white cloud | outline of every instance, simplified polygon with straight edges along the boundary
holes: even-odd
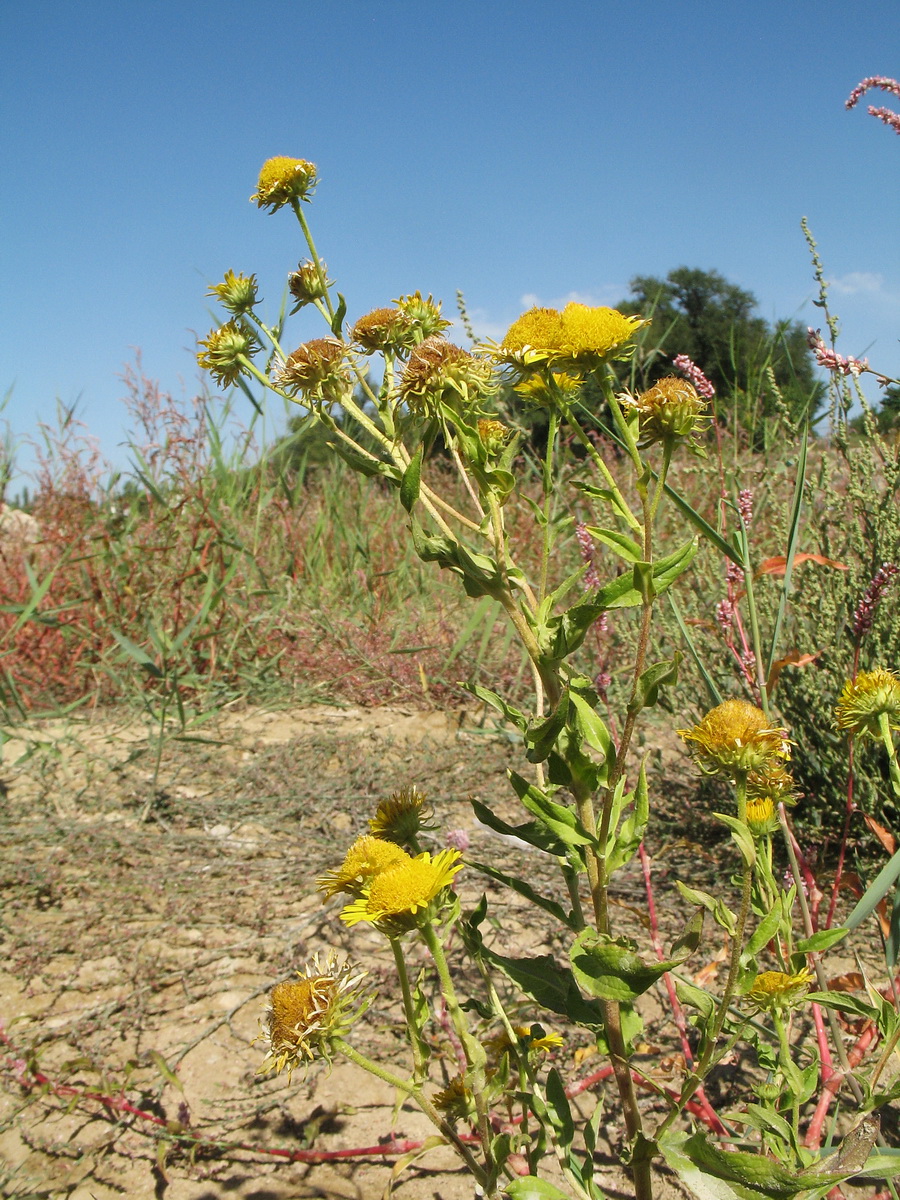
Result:
[[[581,292],[574,290],[569,292],[562,296],[544,299],[533,293],[526,293],[519,298],[523,309],[537,306],[549,307],[560,309],[573,302],[591,306],[610,306],[620,301],[627,292],[627,285],[605,284],[596,292]]]
[[[829,281],[835,292],[845,295],[853,295],[862,293],[875,294],[883,294],[884,279],[882,275],[873,272],[855,271]]]

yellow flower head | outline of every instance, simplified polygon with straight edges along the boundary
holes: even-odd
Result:
[[[226,274],[223,282],[211,286],[207,294],[212,296],[216,296],[226,309],[238,316],[242,315],[252,310],[257,301],[257,282],[255,274],[247,277],[242,274],[237,275],[230,269]]]
[[[583,379],[575,375],[560,371],[551,373],[552,387],[542,372],[528,375],[517,383],[514,389],[516,395],[526,402],[542,406],[551,405],[556,401],[573,402],[580,395],[583,385]]]
[[[277,984],[272,988],[263,1026],[270,1047],[258,1073],[288,1069],[289,1075],[297,1066],[306,1066],[317,1054],[331,1063],[334,1039],[344,1036],[368,1005],[369,999],[359,1000],[366,972],[339,961],[334,952],[330,952],[322,963],[317,954],[303,972],[297,972],[298,978]]]
[[[288,278],[288,286],[290,293],[296,302],[291,315],[297,312],[301,308],[325,296],[327,288],[332,285],[333,281],[327,279],[327,265],[321,261],[322,276],[315,263],[309,259],[299,263],[296,271],[289,273]],[[324,288],[322,281],[324,277],[325,283]]]
[[[870,738],[880,738],[880,717],[885,716],[891,729],[900,729],[900,679],[895,672],[880,667],[870,672],[860,672],[855,679],[847,682],[842,692],[836,711],[837,726],[848,733]]]
[[[260,172],[256,191],[250,199],[256,202],[259,208],[268,208],[273,212],[294,199],[302,200],[307,199],[314,189],[317,179],[316,165],[305,160],[286,157],[273,157],[265,162]]]
[[[352,340],[364,350],[369,352],[386,351],[395,353],[410,347],[410,336],[414,326],[411,318],[396,308],[380,307],[359,318],[352,327],[351,334]]]
[[[499,360],[517,368],[560,367],[565,370],[590,370],[608,361],[629,357],[634,348],[633,341],[636,332],[648,322],[636,316],[627,316],[609,307],[593,307],[571,302],[560,312],[551,308],[535,307],[527,311],[510,326],[501,343],[493,352]]]
[[[369,827],[374,837],[402,845],[414,843],[421,831],[434,828],[429,822],[433,814],[427,803],[427,797],[413,786],[394,793],[387,799],[380,802],[374,817],[369,820]]]
[[[452,323],[441,316],[441,304],[434,301],[431,295],[423,299],[421,292],[417,291],[410,295],[402,295],[393,301],[400,313],[409,322],[408,346],[414,346],[429,338],[442,333],[444,329],[448,328]]]
[[[233,320],[210,332],[208,339],[201,339],[199,345],[206,348],[197,353],[198,366],[210,373],[221,386],[232,386],[247,371],[243,359],[250,359],[261,347],[260,343],[252,329],[242,321]]]
[[[541,1025],[535,1024],[530,1026],[519,1024],[512,1026],[519,1043],[528,1053],[549,1053],[564,1046],[564,1040],[561,1034],[555,1032],[545,1033]],[[503,1029],[484,1043],[492,1057],[498,1059],[513,1047],[507,1029]]]
[[[345,345],[333,337],[314,338],[301,345],[273,375],[273,382],[287,392],[294,394],[300,392],[309,399],[332,400],[340,399],[349,386],[349,374],[345,366]]]
[[[432,903],[453,881],[455,875],[462,867],[459,850],[447,849],[438,853],[434,859],[426,852],[376,875],[362,897],[345,907],[340,918],[350,926],[364,921],[378,924],[385,932],[392,936],[413,928],[419,921],[429,917]]]
[[[755,801],[770,800],[774,806],[781,802],[789,806],[793,805],[797,799],[794,789],[794,781],[789,771],[777,760],[770,760],[759,769],[751,771],[747,778],[747,795],[748,805]]]
[[[778,822],[773,801],[769,796],[747,800],[746,821],[754,837],[761,837],[766,836],[776,831],[778,827]]]
[[[478,419],[477,424],[477,431],[481,442],[489,455],[494,456],[501,454],[513,435],[513,429],[496,419]]]
[[[771,725],[761,709],[744,700],[729,700],[713,709],[692,729],[676,731],[685,742],[693,743],[691,748],[700,769],[709,774],[723,773],[733,776],[761,770],[774,760],[788,758],[791,752],[785,729]]]
[[[679,377],[665,377],[635,398],[627,394],[620,398],[624,409],[634,411],[638,414],[640,445],[646,447],[660,441],[668,442],[689,437],[707,424],[708,418],[703,415],[707,405],[690,382]]]
[[[440,336],[435,335],[425,339],[412,351],[400,381],[399,390],[400,400],[416,412],[433,413],[438,401],[452,402],[460,399],[467,406],[491,390],[491,366],[485,361],[477,358]]]
[[[793,1007],[802,1002],[812,979],[812,972],[807,968],[803,968],[798,974],[790,974],[780,971],[766,971],[758,974],[745,998],[757,1009],[763,1011]]]
[[[317,888],[323,892],[325,901],[340,893],[346,893],[360,898],[378,873],[411,860],[400,846],[375,836],[366,835],[357,839],[349,849],[341,865],[328,872],[317,881]]]

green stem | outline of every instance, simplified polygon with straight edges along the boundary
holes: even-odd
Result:
[[[333,1044],[347,1059],[410,1097],[440,1131],[442,1135],[457,1151],[478,1183],[483,1186],[488,1180],[487,1173],[477,1161],[471,1151],[425,1095],[415,1084],[396,1075],[359,1052],[341,1038],[333,1038]]]
[[[900,768],[898,764],[896,749],[894,742],[888,714],[882,711],[878,717],[879,731],[887,753],[892,787],[896,796],[900,799]]]
[[[329,315],[333,320],[335,312],[328,290],[326,277],[307,222],[302,210],[302,201],[294,196],[291,201],[291,205],[303,231],[310,253],[311,259],[315,265],[319,282],[328,311]]]
[[[615,480],[601,455],[590,439],[581,425],[570,409],[566,407],[564,411],[565,418],[608,486],[612,494],[613,508],[623,517],[633,530],[640,531],[642,527],[640,521],[631,511]]]
[[[485,1159],[490,1171],[492,1160],[489,1115],[485,1099],[486,1083],[485,1069],[486,1057],[483,1046],[472,1035],[458,1000],[442,944],[432,923],[426,920],[420,927],[421,934],[436,966],[441,986],[441,992],[466,1059],[468,1080],[474,1099]]]
[[[553,497],[553,466],[559,422],[557,408],[551,407],[548,426],[547,445],[543,466],[543,490],[544,494],[542,552],[538,597],[542,602],[546,595],[547,590],[552,539],[551,516]]]
[[[415,1010],[405,961],[399,939],[389,938],[401,987],[404,1010],[414,1062],[414,1078],[419,1081],[425,1077],[425,1056],[418,1024],[415,1018]]]

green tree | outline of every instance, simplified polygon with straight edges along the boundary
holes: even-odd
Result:
[[[764,444],[767,426],[780,411],[796,423],[808,415],[814,418],[825,400],[825,386],[815,377],[814,360],[807,344],[805,328],[798,322],[780,321],[773,325],[759,315],[756,296],[732,283],[718,272],[679,266],[663,279],[653,276],[637,276],[630,282],[630,296],[617,306],[621,311],[652,316],[652,323],[643,332],[633,366],[633,385],[643,389],[672,371],[672,357],[684,353],[701,368],[716,389],[718,414],[726,420],[736,420],[751,436],[755,444]]]

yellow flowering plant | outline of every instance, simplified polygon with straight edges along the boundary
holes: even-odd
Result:
[[[577,303],[523,313],[500,340],[465,349],[449,339],[440,303],[416,290],[348,321],[346,302],[327,275],[304,212],[318,179],[314,163],[277,157],[265,163],[252,200],[274,213],[288,206],[299,222],[310,257],[287,276],[296,311],[316,310],[327,327],[298,344],[286,343],[284,315],[270,326],[259,316],[256,278],[232,272],[211,289],[230,316],[202,342],[198,361],[222,386],[255,384],[301,407],[349,467],[393,489],[418,557],[456,576],[469,597],[497,602],[525,655],[534,689],[528,710],[480,682],[467,685],[475,699],[498,712],[523,747],[522,762],[509,779],[527,819],[514,827],[477,800],[474,812],[485,827],[524,842],[558,871],[563,901],[540,892],[533,882],[434,845],[427,798],[412,786],[380,801],[364,834],[317,883],[351,937],[374,932],[386,938],[394,957],[411,1058],[408,1077],[366,1058],[351,1042],[367,1003],[359,970],[330,958],[272,989],[264,1030],[270,1046],[264,1067],[279,1070],[340,1054],[396,1086],[426,1114],[490,1200],[601,1200],[594,1153],[600,1110],[581,1121],[553,1058],[566,1054],[565,1037],[543,1025],[543,1015],[582,1031],[608,1059],[623,1128],[621,1154],[638,1200],[654,1196],[653,1161],[661,1155],[695,1194],[704,1198],[820,1196],[862,1167],[859,1147],[819,1171],[817,1149],[838,1060],[860,1109],[867,1101],[852,1077],[836,1014],[849,1009],[828,994],[819,956],[848,929],[814,929],[785,806],[794,800],[789,733],[774,714],[753,593],[753,567],[747,520],[729,537],[713,527],[668,484],[674,455],[695,449],[712,421],[706,398],[693,382],[669,377],[637,395],[622,391],[613,364],[629,361],[646,318]],[[651,629],[659,602],[681,586],[702,541],[741,573],[752,618],[753,655],[742,698],[724,699],[710,683],[713,704],[680,734],[702,773],[720,778],[731,797],[717,816],[732,837],[736,877],[714,894],[678,884],[693,913],[671,949],[637,945],[617,930],[610,883],[638,854],[650,878],[643,844],[651,813],[650,780],[633,755],[640,720],[677,686],[682,653],[650,662]],[[456,887],[481,875],[513,890],[553,924],[568,953],[520,954],[493,938],[487,897],[465,912]],[[610,718],[602,685],[575,666],[587,635],[616,610],[632,610],[638,630],[621,713]],[[663,1088],[639,1058],[642,995],[666,985],[684,1050],[681,1079]],[[836,721],[848,733],[891,739],[898,711],[896,676],[886,671],[848,685]],[[719,1115],[705,1089],[709,1078],[737,1048],[746,1046],[763,1073],[741,1112]],[[410,980],[405,947],[420,942],[461,1056],[449,1069],[429,1038],[423,979]],[[547,410],[547,444],[537,464],[538,500],[523,490],[522,429],[498,395],[507,384],[515,404]],[[717,994],[696,985],[684,964],[702,947],[710,955],[709,915],[725,971]],[[536,568],[518,560],[511,513],[539,528],[541,556]],[[602,397],[604,443],[585,427],[586,394]],[[660,552],[658,530],[661,513],[684,526],[676,548]],[[614,557],[604,580],[584,550],[585,537]],[[875,1004],[862,1007],[889,1040],[900,1023]],[[793,877],[782,879],[772,847],[783,836]],[[455,956],[464,951],[471,967],[462,999]],[[559,517],[563,502],[587,512],[585,523]],[[804,1041],[797,1028],[813,1012],[817,1038]],[[657,1098],[664,1114],[638,1100],[642,1090]],[[570,569],[575,533],[582,563]],[[869,1108],[890,1094],[869,1092]],[[524,1008],[542,1019],[522,1024]]]

